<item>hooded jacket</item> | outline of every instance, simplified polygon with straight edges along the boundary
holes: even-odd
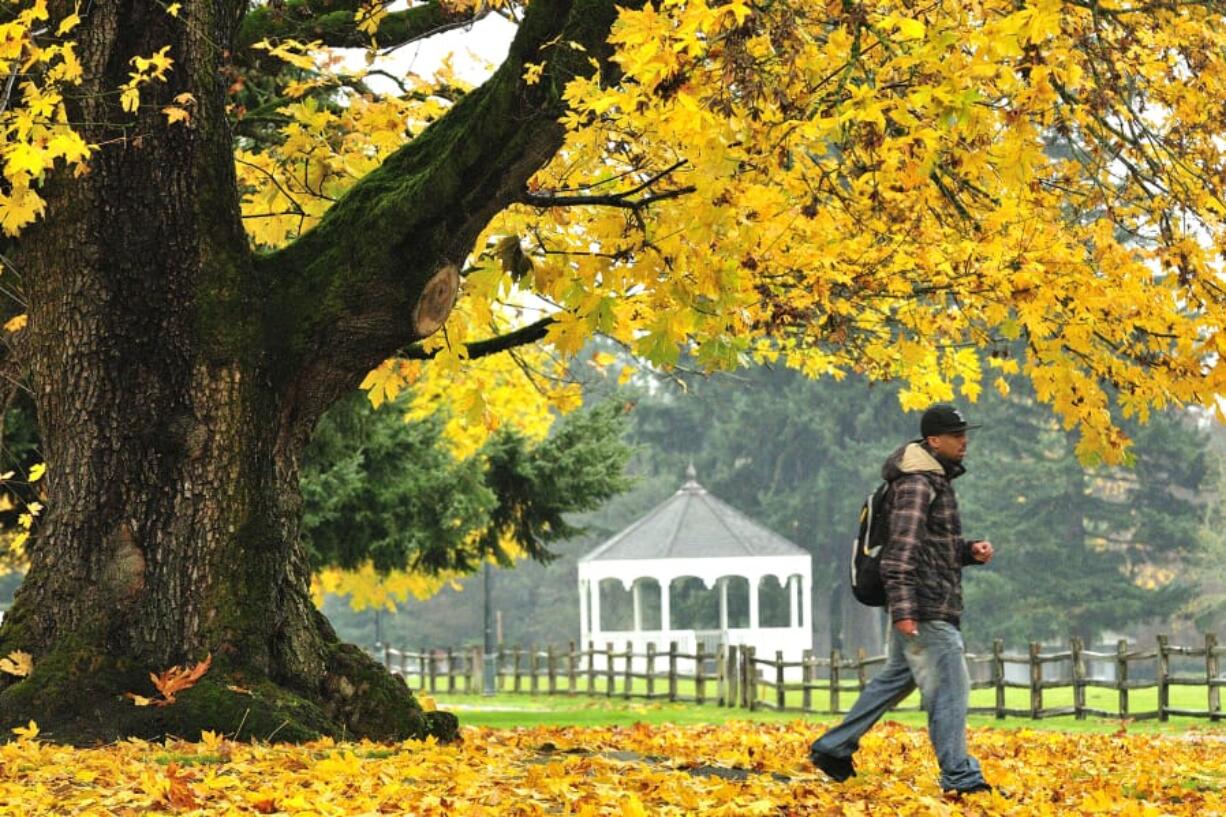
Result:
[[[959,626],[962,610],[961,567],[976,563],[970,552],[970,543],[963,538],[958,507],[952,481],[966,471],[959,463],[942,463],[922,442],[909,442],[888,457],[882,469],[882,477],[891,485],[887,499],[887,517],[889,521],[889,539],[880,559],[880,569],[892,621],[913,620],[942,620]]]

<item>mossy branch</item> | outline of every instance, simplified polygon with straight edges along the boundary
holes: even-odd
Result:
[[[275,40],[292,39],[307,41],[319,40],[330,47],[364,48],[371,44],[369,35],[357,29],[355,15],[362,4],[358,0],[290,0],[284,3],[263,5],[250,11],[241,24],[235,46],[240,52],[265,39]],[[431,1],[405,10],[386,14],[375,35],[375,44],[380,48],[396,47],[474,22],[490,12],[486,8],[460,9],[451,8],[438,0]]]
[[[313,398],[329,402],[355,385],[369,368],[421,337],[413,334],[411,317],[427,282],[445,265],[462,266],[478,235],[495,214],[522,196],[528,179],[555,155],[564,138],[562,92],[573,77],[591,75],[595,58],[606,81],[616,74],[606,37],[617,13],[614,0],[536,0],[529,8],[504,63],[486,83],[460,100],[440,119],[360,181],[314,227],[289,246],[256,262],[273,285],[269,306],[269,336],[275,339],[273,352],[287,362],[287,386],[310,377]],[[539,83],[524,82],[524,66],[530,62],[544,64]]]

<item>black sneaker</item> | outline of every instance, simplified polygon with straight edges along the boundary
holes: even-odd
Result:
[[[850,777],[855,776],[856,772],[851,758],[838,757],[813,750],[810,754],[812,763],[836,782],[844,782]]]
[[[993,787],[989,784],[985,782],[980,782],[969,787],[961,789],[945,789],[944,794],[959,797],[967,794],[982,793],[989,793],[993,791]]]

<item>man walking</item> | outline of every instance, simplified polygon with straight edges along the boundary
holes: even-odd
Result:
[[[927,716],[929,737],[939,761],[941,789],[958,794],[991,791],[976,760],[966,753],[966,721],[970,684],[959,625],[962,611],[961,570],[964,565],[988,563],[994,554],[990,542],[964,540],[952,480],[964,473],[962,463],[967,447],[967,431],[972,428],[954,406],[939,404],[928,409],[921,418],[921,440],[907,443],[888,457],[881,476],[890,483],[887,501],[889,539],[879,563],[892,625],[885,668],[870,681],[843,722],[812,743],[810,755],[814,764],[839,783],[855,774],[852,758],[861,738],[882,715],[918,687]]]

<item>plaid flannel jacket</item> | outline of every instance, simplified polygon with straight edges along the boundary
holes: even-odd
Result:
[[[960,517],[952,480],[965,471],[959,464],[949,471],[920,443],[909,443],[892,454],[883,468],[883,477],[891,483],[888,501],[889,541],[881,557],[880,568],[892,620],[943,620],[959,626],[962,610],[961,567],[976,563],[970,552],[970,544],[962,535]]]

